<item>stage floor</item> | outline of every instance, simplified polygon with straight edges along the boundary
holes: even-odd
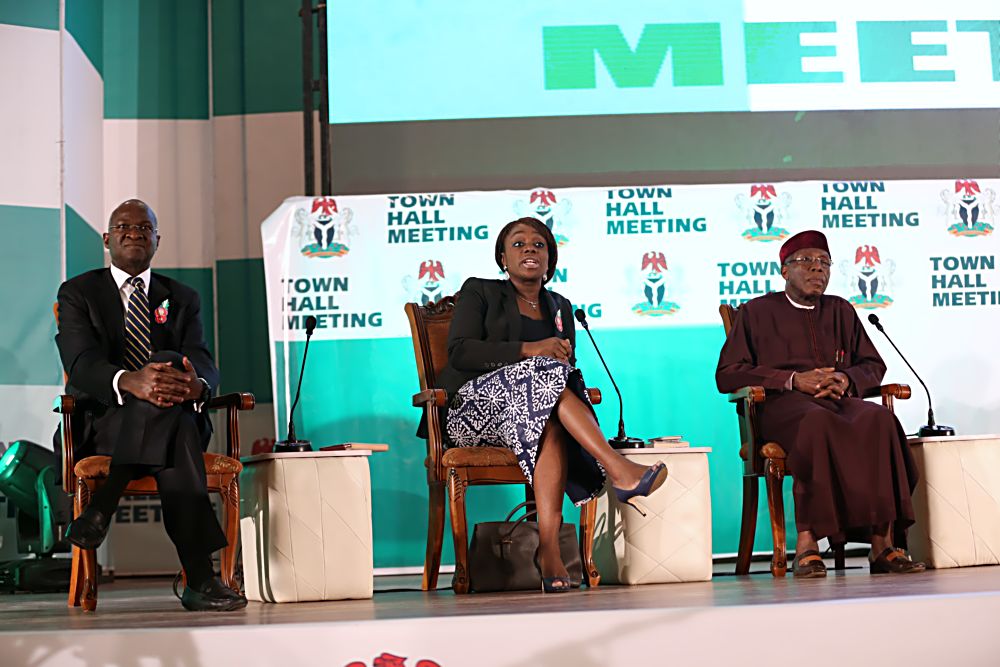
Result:
[[[335,667],[357,660],[368,666],[382,651],[412,658],[406,667],[412,667],[423,657],[445,667],[460,664],[521,664],[518,650],[502,661],[471,661],[468,653],[496,641],[507,652],[510,643],[537,644],[552,627],[550,638],[563,647],[569,638],[599,634],[600,660],[589,646],[580,667],[622,663],[619,659],[667,642],[662,658],[674,653],[721,662],[748,650],[751,663],[790,659],[794,645],[805,636],[805,649],[822,652],[812,664],[823,664],[839,651],[826,646],[831,642],[850,642],[856,658],[866,660],[883,649],[854,643],[851,628],[881,645],[894,647],[883,659],[897,661],[901,645],[910,665],[950,658],[952,664],[1000,665],[1000,635],[994,628],[1000,613],[1000,566],[930,571],[920,575],[869,575],[864,559],[850,559],[848,569],[817,580],[772,579],[766,572],[745,577],[731,576],[732,564],[717,565],[713,582],[626,587],[608,586],[558,595],[523,593],[454,595],[449,589],[420,593],[418,576],[377,577],[375,597],[371,600],[280,604],[250,603],[246,611],[224,614],[185,612],[172,594],[170,579],[121,579],[101,587],[98,611],[92,614],[65,607],[65,594],[0,596],[0,654],[24,660],[23,664],[140,664],[136,659],[121,663],[121,650],[105,662],[86,660],[85,646],[113,637],[145,647],[158,646],[141,664],[202,664],[214,644],[258,646],[247,654],[248,664],[255,664],[285,643],[301,663],[311,661],[301,642],[308,636],[317,648],[331,641],[346,658],[341,662],[324,650],[322,664]],[[543,664],[575,664],[557,652],[528,652]],[[615,628],[631,637],[629,645],[615,647]],[[460,663],[447,649],[468,641]],[[182,647],[186,658],[155,662]],[[51,660],[29,656],[31,650],[42,650]],[[927,652],[936,643],[948,650]],[[0,665],[21,664],[0,658]],[[739,642],[753,641],[740,650]]]

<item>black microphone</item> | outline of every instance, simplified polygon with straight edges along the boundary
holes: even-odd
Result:
[[[936,424],[932,404],[932,400],[927,386],[885,331],[877,315],[871,312],[868,317],[868,321],[878,329],[887,339],[900,357],[908,367],[924,388],[928,401],[928,423],[919,429],[919,437],[927,437],[955,436],[955,431],[953,427]]]
[[[295,433],[294,412],[300,397],[300,394],[310,339],[317,325],[316,316],[308,315],[305,320],[306,341],[295,398],[289,413],[288,430],[286,439],[275,443],[273,449],[274,453],[304,452],[312,450],[311,440],[298,440]]]
[[[618,432],[617,436],[608,441],[612,448],[617,449],[630,449],[641,448],[646,445],[642,439],[627,437],[623,417],[623,404],[622,395],[617,385],[614,380],[610,370],[604,359],[594,338],[590,332],[585,313],[582,309],[576,309],[574,313],[575,317],[580,323],[588,335],[610,379],[619,399],[619,417]]]

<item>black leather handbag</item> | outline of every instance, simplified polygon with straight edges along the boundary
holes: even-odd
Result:
[[[511,510],[504,521],[477,523],[474,528],[468,557],[470,586],[471,590],[478,592],[541,590],[541,572],[534,562],[539,543],[537,524],[526,520],[536,514],[532,502],[522,502]],[[559,545],[562,559],[568,571],[573,587],[579,586],[583,577],[582,559],[575,524],[562,523],[559,533]],[[510,520],[522,507],[527,512],[515,521]]]

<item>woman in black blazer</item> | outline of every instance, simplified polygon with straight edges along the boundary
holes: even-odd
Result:
[[[439,376],[439,385],[452,397],[446,415],[446,431],[450,446],[505,446],[512,450],[535,493],[540,545],[537,559],[546,592],[565,592],[572,587],[559,552],[558,540],[563,492],[578,505],[594,497],[602,488],[606,474],[621,502],[650,494],[664,482],[668,473],[662,462],[649,467],[633,463],[608,446],[586,393],[582,375],[575,367],[575,333],[572,306],[567,299],[543,287],[557,267],[558,247],[548,226],[533,218],[522,218],[506,225],[496,238],[495,261],[507,275],[507,280],[468,279],[459,293],[448,338],[449,361]]]

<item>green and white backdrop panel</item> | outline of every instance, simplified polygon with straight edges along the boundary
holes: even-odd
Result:
[[[550,224],[560,245],[560,265],[550,286],[583,308],[623,391],[629,433],[643,438],[679,434],[694,445],[711,445],[714,551],[734,553],[739,529],[741,467],[735,411],[715,389],[714,370],[724,337],[717,310],[720,303],[736,304],[784,287],[776,255],[783,239],[806,228],[820,228],[828,234],[835,263],[829,292],[848,298],[863,316],[876,311],[934,388],[939,416],[965,433],[996,431],[1000,390],[963,371],[975,367],[981,380],[1000,370],[973,332],[991,331],[1000,324],[1000,286],[995,239],[998,180],[970,180],[958,179],[922,181],[798,182],[688,186],[613,187],[523,191],[434,193],[287,199],[262,225],[277,433],[283,434],[301,363],[306,315],[318,317],[297,416],[298,432],[319,446],[353,440],[391,443],[391,453],[372,457],[375,554],[377,566],[412,566],[422,562],[426,511],[423,443],[414,434],[419,415],[408,403],[418,384],[403,303],[438,299],[457,290],[469,276],[500,277],[493,260],[494,236],[509,219],[534,214]],[[577,355],[589,385],[606,388],[598,416],[609,433],[617,422],[617,403],[589,341],[578,338]],[[478,489],[472,495],[471,520],[493,519],[519,497],[512,489]],[[913,400],[899,404],[898,415],[910,433],[924,422],[926,403],[917,390]],[[888,364],[890,381],[917,383],[878,333],[871,333]],[[758,549],[770,545],[764,520],[758,526]]]

